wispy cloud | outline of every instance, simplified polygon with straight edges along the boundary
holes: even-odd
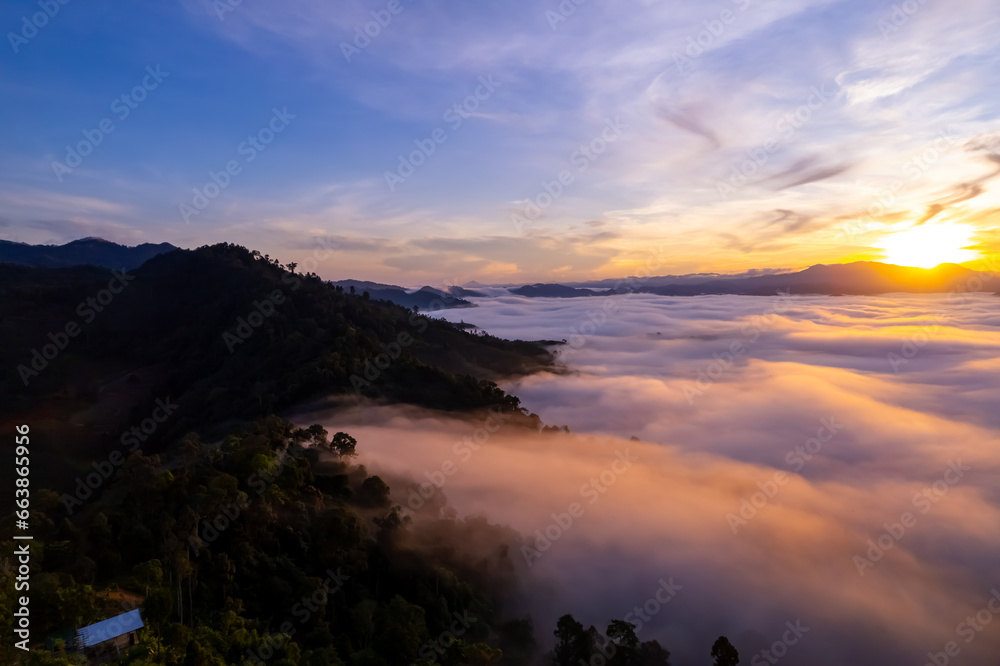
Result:
[[[172,87],[138,111],[65,190],[52,180],[49,162],[106,111],[107,102],[129,78],[123,72],[76,85],[58,77],[59,54],[41,75],[15,76],[1,84],[27,102],[12,112],[26,123],[50,116],[58,120],[33,144],[18,138],[2,175],[15,190],[43,192],[35,205],[5,213],[14,225],[58,217],[45,212],[44,200],[71,193],[134,208],[130,221],[109,212],[110,222],[197,244],[236,235],[246,245],[273,241],[272,229],[387,239],[414,256],[391,261],[432,272],[440,255],[406,242],[424,237],[488,239],[517,235],[510,222],[511,204],[534,196],[569,166],[572,154],[593,142],[608,119],[620,118],[628,127],[544,214],[534,232],[561,239],[574,227],[592,219],[611,224],[618,237],[601,239],[598,250],[620,262],[635,261],[644,244],[668,240],[677,247],[678,269],[737,270],[818,260],[834,261],[871,250],[879,235],[922,219],[961,218],[980,229],[988,226],[981,213],[1000,205],[995,180],[983,179],[980,158],[959,148],[964,142],[988,142],[1000,112],[1000,48],[994,39],[1000,21],[990,0],[921,3],[915,14],[892,18],[896,2],[848,0],[713,0],[699,3],[643,2],[624,7],[585,3],[554,26],[545,12],[558,10],[558,2],[457,5],[440,0],[403,0],[400,12],[386,19],[384,2],[357,0],[332,5],[316,0],[295,0],[279,5],[243,2],[219,19],[211,4],[190,0],[159,12],[195,47],[180,52],[155,34],[138,29],[125,49],[144,59],[151,48],[173,58]],[[244,135],[277,103],[295,107],[296,124],[201,216],[196,229],[178,223],[172,208],[230,158]],[[438,128],[450,127],[444,115],[472,94],[480,76],[495,76],[504,86],[474,110],[397,191],[385,188],[385,175]],[[602,269],[595,261],[546,262],[531,252],[518,261],[509,256],[476,258],[535,276],[589,277],[575,271]],[[884,198],[899,180],[904,184],[865,234],[839,240],[831,228]],[[769,243],[731,244],[774,210],[795,210],[816,224],[771,227]],[[941,132],[951,132],[954,147],[911,177],[909,160],[922,159]],[[63,100],[56,108],[37,91],[42,80],[58,85]],[[723,199],[718,186],[736,181],[743,183]],[[152,19],[138,8],[131,20],[140,26]],[[797,262],[788,255],[793,242],[801,252]],[[94,30],[109,29],[94,18]]]

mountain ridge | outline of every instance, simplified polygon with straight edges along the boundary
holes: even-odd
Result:
[[[957,264],[945,263],[930,269],[903,266],[874,261],[859,261],[847,263],[816,264],[798,271],[764,268],[733,274],[703,273],[641,277],[633,276],[589,281],[516,283],[492,286],[507,288],[512,294],[528,297],[573,298],[636,292],[670,296],[721,295],[767,295],[783,290],[805,295],[873,295],[889,293],[945,293],[975,285],[977,277],[984,274]],[[138,268],[154,257],[181,249],[169,243],[144,243],[133,247],[91,236],[59,245],[33,245],[16,241],[0,240],[0,263],[46,268],[67,268],[75,266],[91,266],[128,271]],[[368,293],[372,299],[388,301],[409,309],[416,308],[421,311],[476,307],[468,298],[485,296],[475,288],[491,286],[473,281],[463,287],[455,286],[438,289],[427,285],[415,290],[392,284],[352,279],[329,281],[331,285]]]
[[[170,441],[202,423],[247,422],[326,396],[410,404],[435,409],[463,411],[504,403],[516,410],[515,399],[499,389],[492,381],[552,367],[555,357],[540,344],[470,334],[448,322],[332,285],[313,275],[297,274],[242,247],[224,244],[163,254],[127,274],[95,267],[39,268],[0,264],[0,297],[6,326],[0,327],[0,348],[6,372],[0,373],[0,421],[14,412],[98,453],[110,437],[149,415],[159,398],[182,405],[176,415],[157,429],[157,440]],[[53,422],[52,413],[74,415]]]
[[[665,283],[672,276],[624,278],[616,281],[616,286],[603,293],[609,295],[627,293],[648,293],[666,296],[728,295],[771,295],[780,290],[802,295],[876,295],[890,293],[947,293],[955,291],[995,291],[995,288],[981,289],[986,285],[983,276],[997,278],[997,273],[981,273],[957,264],[943,264],[931,269],[900,266],[878,262],[864,261],[841,264],[817,264],[800,271],[787,273],[772,273],[747,277],[685,278],[678,275],[673,283]],[[558,283],[538,283],[510,290],[516,294],[529,297],[569,297],[602,295],[594,290],[571,287]]]
[[[111,269],[130,270],[137,268],[153,257],[180,249],[169,243],[145,243],[135,246],[129,246],[116,243],[97,237],[86,237],[60,245],[37,245],[0,239],[0,263],[4,263],[44,268],[66,268],[76,266],[92,266]]]

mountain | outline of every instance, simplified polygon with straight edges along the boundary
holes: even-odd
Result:
[[[913,268],[874,262],[857,262],[846,264],[816,265],[799,272],[753,275],[746,277],[706,277],[692,276],[649,278],[635,278],[621,286],[607,293],[624,293],[630,291],[670,296],[719,295],[773,295],[779,290],[797,294],[836,295],[872,295],[888,293],[947,293],[958,290],[968,290],[967,285],[974,285],[978,273],[956,264],[944,264],[932,269]],[[537,284],[510,290],[516,294],[532,297],[571,297],[598,294],[590,290],[573,288],[558,284]]]
[[[711,273],[641,277],[630,276],[629,278],[613,278],[580,282],[568,282],[567,285],[572,287],[604,290],[620,288],[626,280],[641,282],[644,287],[655,287],[688,284],[686,285],[698,284],[716,280],[731,280],[777,274],[788,273],[789,271],[782,269],[752,269],[744,272],[733,274]]]
[[[543,284],[539,283],[509,290],[515,294],[530,297],[542,297],[565,298],[597,296],[599,293],[589,289],[580,289],[558,284]]]
[[[225,244],[162,254],[126,272],[90,266],[43,268],[0,263],[0,431],[17,434],[22,466],[30,465],[32,560],[31,653],[25,660],[12,641],[0,641],[0,663],[34,663],[67,666],[82,663],[70,641],[77,629],[140,607],[145,628],[137,645],[87,660],[91,663],[373,665],[425,663],[434,636],[452,636],[433,656],[434,663],[521,666],[538,658],[532,622],[514,612],[526,567],[519,550],[527,543],[517,532],[477,516],[459,518],[442,493],[386,476],[396,489],[353,459],[365,443],[317,424],[301,427],[281,417],[317,398],[333,409],[372,404],[420,405],[469,419],[470,429],[501,414],[503,427],[538,432],[542,422],[491,380],[552,367],[553,355],[540,344],[469,334],[444,321],[302,274],[240,246]],[[15,608],[15,580],[5,558],[0,569],[0,608]],[[0,468],[0,487],[15,487],[15,465]],[[0,529],[14,533],[14,510],[0,512]],[[420,506],[395,504],[408,491],[419,494]],[[13,614],[0,621],[10,634]]]
[[[491,381],[551,367],[554,356],[538,344],[464,332],[450,323],[328,284],[316,276],[296,274],[241,247],[225,244],[160,255],[125,275],[94,267],[36,268],[0,264],[0,311],[5,325],[0,326],[0,416],[18,413],[20,421],[46,428],[55,446],[73,447],[53,456],[53,469],[89,454],[100,455],[112,438],[152,414],[161,399],[181,406],[157,429],[153,448],[207,424],[241,422],[277,413],[310,400],[332,396],[369,399],[457,411],[517,403]]]
[[[412,293],[399,286],[371,282],[352,280],[342,280],[330,283],[348,290],[353,287],[358,295],[368,291],[370,297],[377,300],[385,300],[407,308],[415,307],[421,311],[434,311],[443,309],[467,307],[476,307],[471,303],[460,296],[479,296],[480,294],[459,288],[451,288],[448,292],[425,286]]]
[[[153,257],[179,249],[168,243],[152,244],[146,243],[133,247],[122,245],[99,238],[89,237],[58,246],[52,245],[33,245],[12,241],[0,240],[0,263],[52,268],[78,266],[92,266],[129,271],[140,266]]]
[[[453,296],[464,298],[483,297],[486,295],[482,292],[474,289],[467,288],[472,285],[460,286],[449,286],[445,291]]]
[[[225,244],[166,253],[124,272],[91,266],[47,268],[0,264],[0,406],[0,430],[17,433],[21,470],[31,462],[31,536],[39,546],[31,569],[33,641],[23,639],[27,662],[9,641],[0,645],[0,663],[77,664],[75,630],[139,608],[144,626],[136,645],[90,650],[89,663],[356,666],[415,664],[520,666],[546,663],[520,593],[529,583],[526,537],[481,515],[459,516],[440,489],[445,482],[386,477],[396,489],[354,459],[364,444],[345,432],[328,432],[320,423],[302,427],[282,417],[315,397],[334,409],[376,403],[421,405],[469,419],[468,443],[497,424],[555,437],[569,430],[546,426],[491,380],[553,367],[553,356],[542,344],[469,334],[446,322],[304,274],[239,246]],[[600,632],[565,616],[556,624],[567,645],[581,646],[584,663],[598,658]],[[615,649],[627,664],[666,666],[669,654],[656,640],[640,642],[633,638]],[[0,576],[0,606],[15,608],[17,593],[12,576]],[[0,487],[14,487],[15,466],[0,469]],[[15,531],[14,510],[0,517],[7,535]],[[607,633],[635,625],[611,619]]]
[[[857,262],[848,264],[817,265],[800,272],[727,280],[717,280],[694,285],[676,285],[639,290],[664,295],[719,294],[769,295],[781,290],[796,294],[843,295],[873,295],[889,293],[947,293],[959,289],[974,278],[975,272],[955,264],[944,264],[932,269],[912,268],[874,262]]]

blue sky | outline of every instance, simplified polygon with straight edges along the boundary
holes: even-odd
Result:
[[[910,0],[906,3],[821,0],[670,2],[560,2],[398,0],[288,1],[95,2],[5,2],[0,14],[6,44],[0,49],[3,137],[0,147],[0,237],[27,242],[61,243],[90,234],[125,243],[168,241],[185,247],[230,240],[291,261],[323,257],[316,270],[326,278],[353,277],[408,284],[582,279],[649,272],[656,274],[794,267],[859,258],[885,258],[886,241],[917,226],[942,225],[967,230],[968,245],[984,255],[999,251],[997,181],[1000,6],[989,0]],[[72,171],[66,171],[67,149],[89,141],[101,139]],[[192,214],[212,174],[228,185]],[[434,148],[411,173],[399,165],[421,146]],[[263,130],[261,149],[242,143]],[[321,243],[338,245],[331,255],[315,253]],[[105,117],[115,126],[109,135],[98,131]],[[282,130],[268,135],[276,109]],[[366,25],[374,37],[354,42]]]

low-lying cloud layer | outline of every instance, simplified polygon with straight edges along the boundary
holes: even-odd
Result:
[[[778,663],[820,665],[926,664],[935,653],[939,663],[988,664],[1000,651],[1000,420],[995,406],[1000,398],[1000,317],[997,296],[779,297],[714,296],[680,299],[637,294],[607,298],[533,299],[502,297],[478,300],[479,309],[445,312],[501,336],[528,339],[568,339],[559,356],[571,372],[528,377],[506,387],[547,423],[570,426],[574,435],[528,435],[488,420],[451,421],[434,414],[375,408],[341,415],[328,425],[356,435],[364,464],[389,477],[444,483],[440,492],[460,514],[481,514],[517,529],[535,549],[517,555],[527,574],[525,592],[541,640],[547,641],[559,615],[567,612],[602,629],[612,617],[640,623],[640,640],[660,639],[680,665],[707,663],[710,644],[720,633],[731,637],[746,664]],[[398,503],[411,501],[399,483]],[[670,598],[663,585],[680,586]]]

